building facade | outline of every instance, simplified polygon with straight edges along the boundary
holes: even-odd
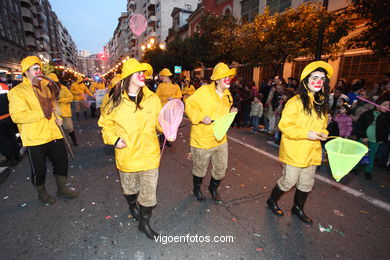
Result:
[[[66,29],[61,23],[51,8],[49,0],[9,0],[0,2],[0,71],[6,73],[10,79],[15,79],[16,75],[20,75],[20,63],[21,59],[28,55],[34,55],[38,56],[45,62],[54,62],[54,64],[67,66],[73,69],[77,67],[77,48],[71,37]]]
[[[146,49],[160,47],[165,48],[166,43],[166,39],[169,33],[169,30],[172,26],[172,19],[171,14],[175,7],[186,10],[191,11],[195,10],[200,0],[129,0],[127,6],[130,19],[135,14],[141,14],[147,19],[147,28],[139,37],[132,33],[131,32],[130,41],[130,57],[141,59],[143,53]]]
[[[79,72],[83,74],[87,77],[92,78],[95,73],[99,73],[102,74],[104,67],[103,61],[101,59],[98,55],[99,54],[94,54],[90,55],[88,50],[84,50],[78,52],[77,63],[78,61],[78,68]]]

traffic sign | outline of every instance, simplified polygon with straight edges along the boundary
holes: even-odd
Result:
[[[174,69],[174,73],[181,73],[182,71],[182,66],[175,66]]]

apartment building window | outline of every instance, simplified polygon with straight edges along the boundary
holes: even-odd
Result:
[[[284,11],[288,8],[291,7],[291,0],[267,0],[267,6],[269,6],[271,14],[272,13],[279,12],[279,13]]]
[[[160,28],[161,24],[161,21],[159,19],[157,22],[157,28]]]
[[[390,57],[376,57],[372,55],[358,55],[356,56],[344,56],[341,61],[339,76],[339,78],[345,78],[349,83],[354,79],[365,79],[367,83],[372,83],[383,78],[383,75],[388,72],[388,69],[390,65]]]
[[[191,5],[185,4],[185,9],[187,10],[191,10]]]
[[[257,0],[247,0],[241,2],[241,14],[242,20],[244,23],[247,22],[252,22],[256,16],[259,12],[259,1]]]
[[[157,13],[160,9],[160,3],[157,3],[156,6],[156,11]]]

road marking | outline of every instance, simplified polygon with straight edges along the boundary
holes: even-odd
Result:
[[[385,210],[390,213],[390,204],[381,200],[371,197],[363,193],[341,184],[324,177],[317,174],[316,173],[315,178],[323,182],[333,186],[337,188],[358,198],[361,198],[376,206]],[[279,157],[272,154],[263,150],[253,146],[233,137],[229,136],[228,137],[229,139],[248,148],[269,158],[279,162]]]

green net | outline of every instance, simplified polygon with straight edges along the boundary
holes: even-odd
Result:
[[[220,118],[214,120],[213,126],[213,130],[215,138],[219,141],[221,141],[227,132],[237,113],[238,112],[232,112]]]
[[[358,142],[343,138],[339,137],[330,141],[325,144],[325,148],[327,152],[330,166],[332,174],[334,178],[337,182],[351,171],[367,152],[368,148],[364,145]]]

